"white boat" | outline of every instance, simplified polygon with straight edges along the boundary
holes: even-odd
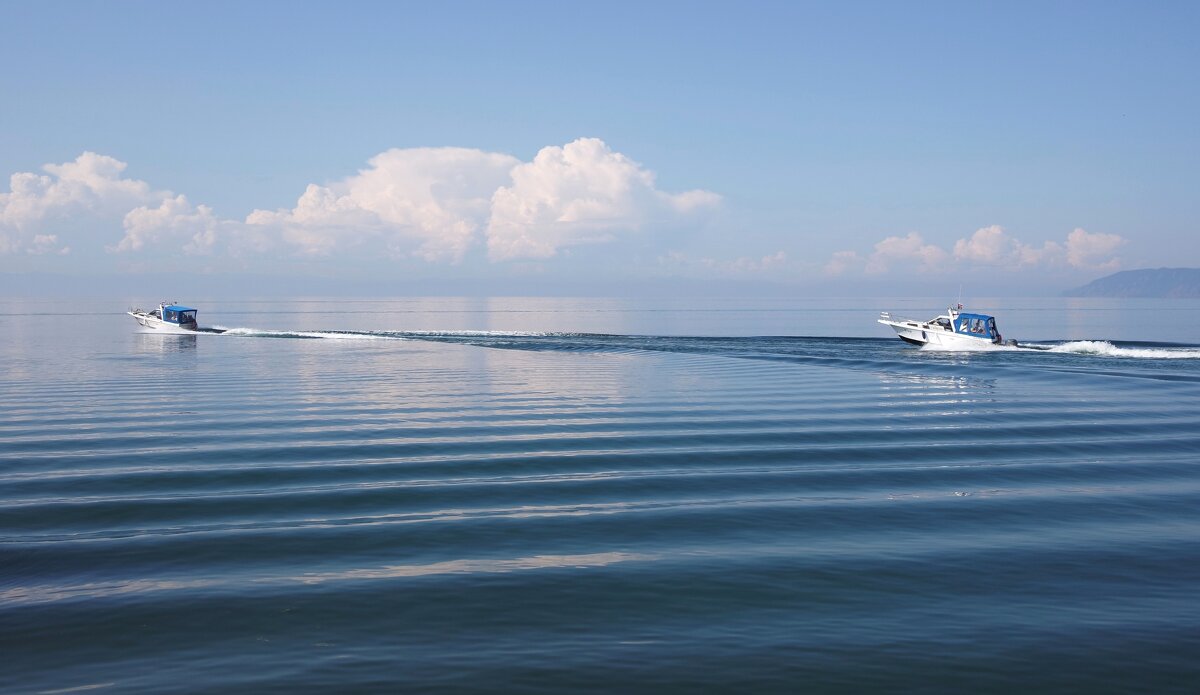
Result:
[[[951,348],[965,348],[1005,344],[1003,339],[996,326],[995,318],[989,315],[963,312],[963,306],[959,304],[955,307],[948,308],[947,313],[925,321],[921,321],[893,316],[888,312],[881,312],[878,322],[892,328],[903,341],[916,345],[930,345]]]
[[[127,312],[143,327],[169,333],[192,333],[198,331],[197,316],[197,310],[170,302],[163,301],[159,304],[158,308],[148,311],[140,308],[132,308]]]

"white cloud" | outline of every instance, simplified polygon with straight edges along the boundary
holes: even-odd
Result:
[[[926,270],[984,266],[1011,271],[1034,267],[1050,268],[1067,266],[1084,269],[1117,269],[1121,261],[1111,254],[1127,241],[1123,237],[1113,234],[1090,233],[1078,228],[1071,232],[1062,243],[1050,240],[1043,242],[1042,247],[1034,247],[1010,236],[998,224],[977,229],[970,237],[955,241],[952,254],[937,245],[925,243],[920,234],[914,232],[904,237],[891,236],[875,244],[873,253],[864,260],[855,250],[837,251],[824,266],[827,275],[839,275],[860,266],[868,273],[885,273],[898,262],[919,264],[918,269]]]
[[[27,253],[34,255],[52,254],[65,255],[70,253],[70,247],[60,246],[57,235],[38,234],[33,237],[32,241],[26,248]]]
[[[1000,225],[991,225],[977,230],[970,238],[956,240],[953,252],[955,259],[987,265],[1005,265],[1020,264],[1025,258],[1022,252],[1022,245],[1014,239],[1008,236]]]
[[[1063,244],[1053,241],[1047,241],[1039,248],[1023,243],[1007,234],[998,224],[977,230],[970,238],[957,240],[954,247],[954,255],[956,259],[977,265],[983,265],[1012,270],[1033,266],[1044,266],[1049,267],[1060,266],[1066,263],[1076,267],[1088,267],[1069,257],[1066,249]],[[1119,239],[1114,235],[1098,235]],[[1085,234],[1084,230],[1076,230]]]
[[[487,229],[488,252],[493,260],[552,257],[566,247],[609,241],[620,233],[637,231],[650,223],[666,221],[681,213],[688,213],[717,204],[721,198],[714,193],[698,190],[677,194],[664,193],[656,188],[654,174],[622,154],[613,152],[602,140],[582,138],[561,147],[544,147],[531,162],[519,165],[511,171],[512,185],[500,188],[492,197],[491,215]]]
[[[910,266],[915,262],[919,264],[917,268],[924,270],[934,269],[944,264],[949,259],[949,253],[934,244],[927,244],[919,233],[912,232],[904,237],[891,236],[875,244],[874,251],[867,261],[865,268],[866,272],[874,274],[886,272],[892,264],[897,261]]]
[[[572,246],[610,241],[623,234],[651,228],[657,231],[721,201],[717,194],[697,189],[675,194],[657,190],[653,173],[597,139],[580,139],[565,145],[544,148],[527,164],[510,155],[456,147],[392,149],[373,157],[359,173],[333,183],[308,185],[292,209],[254,210],[243,220],[218,218],[210,207],[191,203],[185,195],[153,190],[147,182],[122,178],[126,163],[87,151],[71,163],[45,165],[45,174],[19,173],[11,176],[11,192],[0,194],[0,253],[49,253],[63,236],[115,229],[119,223],[124,235],[105,246],[112,253],[143,254],[162,249],[190,254],[219,253],[235,256],[292,251],[305,255],[330,255],[356,248],[399,256],[414,256],[432,262],[460,262],[471,248],[485,242],[492,261],[548,258]],[[56,225],[55,220],[73,221],[77,229]]]
[[[210,251],[215,244],[219,222],[209,207],[202,205],[193,207],[183,195],[163,199],[158,207],[141,206],[132,210],[125,215],[123,222],[125,235],[115,247],[116,251],[138,251],[149,245],[158,244],[168,240],[180,245],[185,253],[204,253]]]
[[[1069,234],[1064,242],[1047,241],[1039,248],[1025,244],[1007,235],[999,225],[993,225],[976,231],[969,239],[959,239],[954,246],[954,258],[980,264],[1012,269],[1024,266],[1060,266],[1064,264],[1077,268],[1088,269],[1114,269],[1120,265],[1120,261],[1111,255],[1127,240],[1116,234],[1090,233],[1078,227]]]
[[[863,258],[855,251],[849,250],[835,252],[831,258],[825,265],[823,269],[825,274],[831,276],[836,276],[841,275],[852,269],[862,266],[864,262]]]
[[[396,255],[411,253],[427,260],[461,260],[490,211],[490,198],[498,188],[509,180],[509,173],[520,161],[513,157],[469,148],[434,148],[393,149],[371,158],[368,168],[351,177],[328,186],[309,185],[294,209],[274,211],[255,210],[246,218],[246,224],[279,228],[282,239],[308,254],[322,255],[378,238]]]
[[[1124,238],[1116,234],[1090,233],[1081,228],[1076,228],[1068,236],[1065,244],[1067,261],[1072,266],[1083,268],[1106,269],[1115,269],[1120,266],[1120,258],[1110,257],[1118,248],[1127,242]]]
[[[63,252],[59,242],[59,235],[82,221],[112,222],[134,207],[154,202],[165,194],[152,191],[145,181],[121,178],[127,164],[114,158],[85,151],[73,161],[60,164],[48,164],[43,167],[46,174],[19,172],[10,176],[10,193],[0,193],[0,235],[4,240],[0,245],[0,252],[26,252],[38,254]]]
[[[246,219],[246,226],[277,230],[280,239],[307,254],[321,255],[380,239],[394,255],[415,255],[429,261],[460,261],[485,230],[489,256],[494,260],[546,258],[569,246],[612,240],[618,234],[715,205],[720,196],[703,190],[671,195],[655,189],[653,174],[597,139],[580,139],[561,147],[544,147],[532,162],[524,163],[509,155],[462,148],[392,149],[370,160],[370,167],[347,179],[326,186],[310,185],[292,210],[254,211]]]

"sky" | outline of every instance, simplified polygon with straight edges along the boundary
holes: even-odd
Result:
[[[158,291],[164,283],[206,296],[235,293],[407,294],[852,293],[1055,292],[1125,268],[1200,266],[1200,79],[1200,4],[1189,2],[820,3],[242,2],[1,2],[0,89],[0,295]]]

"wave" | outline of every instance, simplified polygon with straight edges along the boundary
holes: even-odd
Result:
[[[927,345],[921,346],[920,350],[926,352],[977,353],[986,352],[1039,352],[1124,358],[1153,359],[1200,359],[1200,348],[1190,347],[1121,347],[1107,341],[1071,341],[1063,343],[1025,343],[1018,345],[1000,345],[985,343],[956,346]]]
[[[1048,346],[1048,352],[1112,357],[1152,359],[1200,359],[1200,348],[1147,348],[1119,347],[1108,341],[1072,341],[1063,344]]]
[[[458,330],[426,331],[368,331],[334,330],[300,331],[214,326],[213,332],[228,336],[270,338],[315,339],[346,341],[375,341],[386,340],[447,342],[513,349],[578,351],[583,350],[614,351],[643,350],[657,352],[697,352],[747,355],[747,350],[759,357],[775,354],[801,356],[818,343],[837,339],[799,338],[782,339],[786,344],[779,344],[780,338],[704,338],[700,337],[620,335],[543,331]],[[922,352],[943,353],[1052,353],[1122,358],[1155,359],[1200,359],[1200,347],[1177,347],[1119,346],[1107,341],[1084,340],[1063,342],[1026,343],[1019,345],[1000,345],[983,342],[959,346],[924,345],[918,349]]]
[[[309,331],[271,330],[245,327],[228,327],[214,324],[213,331],[231,336],[282,338],[312,338],[342,340],[403,340],[447,338],[494,338],[533,337],[579,337],[587,334],[556,332],[467,330],[451,331],[351,331],[347,330]]]
[[[239,327],[231,328],[214,325],[214,329],[221,332],[221,335],[232,336],[272,338],[315,339],[346,340],[364,340],[399,339],[400,336],[392,336],[365,332],[319,331],[294,331],[272,330]]]

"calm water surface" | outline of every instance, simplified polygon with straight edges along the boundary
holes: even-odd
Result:
[[[663,691],[1196,692],[1200,673],[1200,302],[995,301],[972,304],[998,314],[1002,332],[1042,348],[975,353],[926,352],[905,346],[872,321],[881,308],[926,318],[942,305],[932,300],[634,302],[590,299],[414,299],[389,301],[199,302],[201,324],[232,329],[223,335],[167,336],[138,333],[120,301],[0,303],[0,692]]]

